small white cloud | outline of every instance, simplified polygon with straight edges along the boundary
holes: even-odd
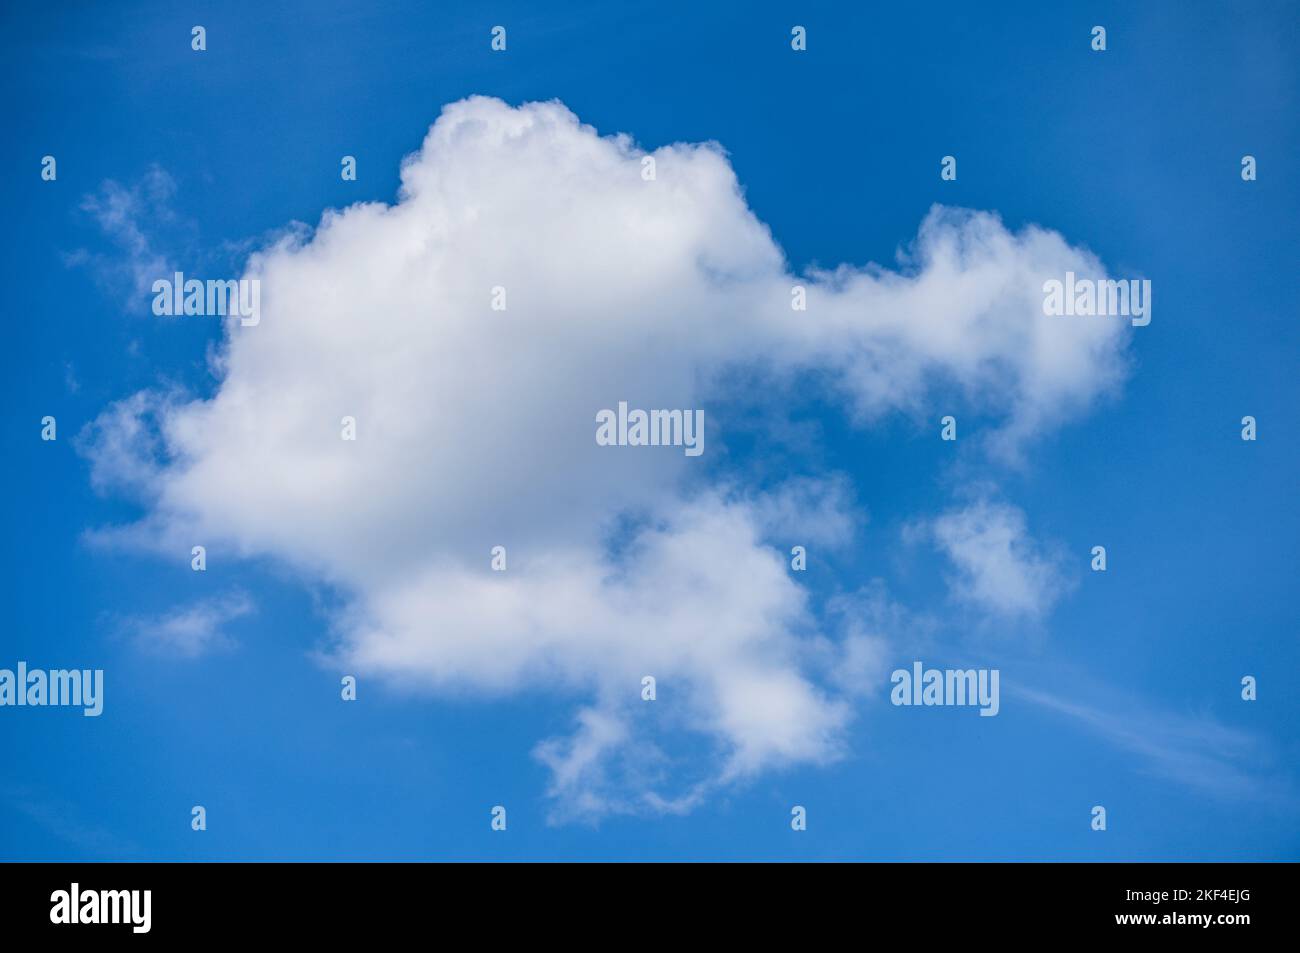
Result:
[[[953,593],[959,600],[1000,616],[1039,619],[1047,613],[1064,592],[1067,584],[1057,560],[1045,554],[1028,532],[1024,512],[1013,506],[981,500],[968,506],[945,513],[927,525],[929,534],[958,571],[951,582]]]
[[[609,712],[594,708],[583,708],[577,715],[578,726],[574,734],[566,738],[551,738],[539,743],[533,752],[536,757],[551,770],[551,780],[548,790],[556,805],[551,817],[558,821],[574,819],[591,820],[610,813],[626,813],[633,808],[620,800],[627,795],[621,790],[611,790],[609,764],[618,750],[628,741],[629,729],[621,719]]]
[[[116,247],[116,255],[94,254],[82,249],[67,256],[68,265],[90,265],[99,281],[109,285],[125,284],[128,289],[128,309],[133,310],[142,302],[155,280],[170,276],[174,270],[149,233],[151,227],[172,222],[176,219],[170,205],[177,186],[171,176],[158,166],[152,166],[140,181],[128,187],[107,179],[97,192],[83,197],[81,209],[92,217],[108,240]]]
[[[880,687],[885,684],[891,647],[904,643],[917,650],[929,636],[929,622],[911,614],[888,597],[882,580],[877,579],[855,593],[836,596],[828,602],[826,614],[834,623],[839,635],[838,641],[822,640],[813,648],[815,660],[827,673],[827,680],[846,696],[879,697]]]
[[[133,618],[125,621],[124,627],[138,647],[148,652],[190,658],[196,658],[214,651],[233,646],[234,642],[223,630],[228,623],[254,612],[254,604],[242,591],[223,596],[207,599],[192,605],[178,607],[158,616]]]

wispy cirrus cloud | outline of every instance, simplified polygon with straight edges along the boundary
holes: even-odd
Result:
[[[255,612],[255,605],[248,595],[240,590],[175,607],[158,615],[133,616],[121,621],[121,628],[139,649],[151,653],[191,659],[232,647],[235,643],[227,631],[228,624]]]
[[[172,262],[160,247],[154,231],[175,225],[177,219],[171,204],[176,191],[176,181],[167,171],[155,165],[139,180],[129,185],[123,185],[113,180],[105,180],[97,191],[83,197],[80,207],[96,224],[104,237],[114,247],[112,252],[94,252],[81,248],[65,256],[67,265],[87,267],[101,284],[126,295],[128,310],[136,310],[145,301],[154,281],[171,274],[174,270]]]
[[[1008,683],[1003,690],[1068,720],[1106,742],[1134,756],[1139,770],[1225,799],[1270,801],[1281,798],[1290,785],[1271,776],[1272,754],[1264,742],[1248,732],[1226,726],[1209,715],[1189,716],[1113,700],[1104,707],[1070,700],[1055,694]]]

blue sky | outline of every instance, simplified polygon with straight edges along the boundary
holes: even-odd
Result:
[[[4,18],[6,268],[11,365],[5,375],[8,524],[2,559],[11,610],[0,666],[104,668],[105,714],[93,720],[67,709],[0,708],[0,854],[7,859],[467,859],[1276,860],[1297,858],[1296,502],[1297,23],[1292,4],[1014,4],[993,14],[972,4],[841,10],[829,4],[666,4],[620,12],[607,6],[261,4],[7,5]],[[824,758],[788,752],[740,778],[708,784],[686,810],[558,810],[539,742],[571,734],[576,712],[600,692],[589,683],[522,678],[501,689],[478,661],[381,666],[353,616],[355,591],[254,529],[211,551],[206,573],[190,572],[188,549],[103,542],[94,532],[157,515],[147,499],[91,480],[105,444],[79,434],[117,401],[163,386],[204,401],[220,391],[207,360],[226,332],[215,318],[155,318],[131,268],[164,260],[200,277],[239,277],[249,256],[297,220],[315,229],[326,209],[397,200],[402,159],[418,150],[445,106],[475,94],[519,104],[556,99],[602,136],[625,132],[644,150],[715,140],[793,275],[876,262],[895,271],[934,203],[996,213],[1011,234],[1036,224],[1100,260],[1112,275],[1153,280],[1153,322],[1123,334],[1125,379],[1078,410],[1049,411],[1010,460],[981,442],[1018,412],[935,382],[903,405],[858,418],[811,358],[780,382],[709,390],[710,447],[681,498],[721,485],[765,495],[789,478],[840,479],[859,518],[839,545],[810,545],[803,624],[840,646],[847,614],[886,631],[862,685],[836,695],[851,709]],[[1010,613],[961,596],[961,570],[936,542],[936,520],[981,502],[1023,518],[1030,563],[1048,574],[1040,610]],[[716,775],[738,733],[682,730],[671,682],[666,682],[619,763],[647,764],[666,751],[665,790]],[[1004,683],[1000,714],[890,706],[888,672],[918,659],[932,665],[999,668]],[[228,607],[199,652],[159,650],[158,622],[196,605]],[[410,544],[379,527],[318,544],[380,553]],[[372,663],[354,703],[339,700],[340,650]],[[615,804],[636,801],[634,772],[602,786]],[[443,495],[446,461],[424,459],[430,499]],[[956,412],[958,444],[940,442],[938,418]],[[509,522],[485,528],[482,569],[489,543],[514,531]],[[490,831],[489,809],[508,806],[508,831]],[[492,25],[508,27],[507,52],[489,50]],[[1089,572],[1090,548],[1107,547],[1107,572]],[[807,26],[808,51],[790,50],[791,25]],[[339,179],[341,155],[357,157],[358,181]],[[958,180],[940,181],[941,156],[957,156]],[[389,592],[357,572],[350,581],[377,599]],[[807,807],[808,830],[791,831],[790,806]],[[1259,700],[1240,699],[1241,676],[1258,678]],[[1106,52],[1089,50],[1092,25],[1107,27]],[[192,25],[206,26],[208,50],[190,50]],[[435,599],[429,624],[457,638]],[[39,440],[44,415],[58,418],[58,440]],[[1241,180],[1244,154],[1258,157],[1258,181]],[[1107,831],[1089,829],[1092,806],[1107,807]],[[208,830],[189,829],[194,804],[207,807]],[[1260,422],[1256,442],[1239,439],[1245,414]],[[57,157],[57,181],[41,181],[43,155]],[[558,247],[552,276],[581,251]],[[834,671],[808,678],[829,693]],[[525,447],[513,467],[537,465]]]

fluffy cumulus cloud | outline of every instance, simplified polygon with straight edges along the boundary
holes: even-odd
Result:
[[[968,506],[945,512],[925,527],[957,571],[951,586],[958,599],[1001,617],[1042,618],[1061,595],[1067,584],[1067,577],[1061,572],[1059,559],[1044,551],[1028,532],[1025,514],[1017,507],[981,499]]]
[[[810,370],[859,425],[891,412],[915,413],[936,388],[990,421],[994,453],[1013,454],[1028,438],[1084,409],[1123,375],[1123,323],[1044,318],[1041,283],[1068,270],[1101,275],[1101,264],[1051,231],[1030,227],[1014,234],[990,214],[935,208],[894,271],[869,265],[794,275],[768,229],[750,212],[726,155],[715,145],[671,145],[655,150],[656,178],[642,178],[642,151],[626,136],[602,137],[557,102],[512,106],[477,97],[447,107],[402,169],[399,200],[328,211],[314,230],[297,229],[251,258],[246,276],[262,281],[260,325],[227,324],[211,399],[137,393],[106,411],[84,436],[101,487],[128,487],[148,503],[148,517],[121,533],[187,547],[193,538],[247,556],[270,557],[337,588],[346,604],[333,622],[339,664],[421,690],[502,694],[543,686],[575,702],[574,734],[540,741],[536,755],[553,770],[553,793],[581,812],[686,808],[700,792],[774,766],[836,757],[852,700],[827,673],[826,644],[844,646],[846,665],[868,666],[877,652],[861,633],[834,631],[787,565],[787,526],[801,526],[832,543],[852,536],[852,494],[831,478],[762,491],[712,478],[710,457],[727,442],[726,422],[708,414],[729,370],[759,367],[772,387]],[[624,401],[634,408],[704,408],[707,452],[696,458],[670,447],[601,447],[594,441],[596,413]],[[679,735],[712,747],[709,770],[688,774],[670,744]],[[654,731],[646,726],[642,676],[659,680]],[[507,571],[492,572],[488,552],[506,546]],[[1003,598],[999,580],[980,577],[976,592]],[[807,311],[791,310],[792,286],[807,288]],[[356,418],[356,441],[340,440],[342,417]],[[495,287],[505,288],[506,311],[491,309]]]

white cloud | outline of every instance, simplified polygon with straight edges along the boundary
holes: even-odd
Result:
[[[927,526],[935,541],[956,568],[957,574],[952,581],[953,593],[963,601],[1001,616],[1039,619],[1045,615],[1062,594],[1067,583],[1055,559],[1043,552],[1027,531],[1025,514],[1018,507],[980,500],[970,505],[944,513]]]
[[[704,486],[710,455],[694,461],[675,449],[597,447],[594,414],[625,399],[632,407],[705,408],[710,452],[726,443],[725,425],[707,414],[723,371],[740,364],[764,367],[776,380],[812,369],[862,422],[891,410],[917,412],[936,385],[994,419],[1002,452],[1085,408],[1123,374],[1124,325],[1043,317],[1041,282],[1066,270],[1101,274],[1099,263],[1052,232],[1031,227],[1013,235],[993,215],[935,208],[898,273],[871,266],[793,277],[766,227],[749,211],[725,154],[713,144],[658,148],[656,181],[641,180],[641,153],[627,137],[601,138],[557,102],[519,107],[480,97],[448,106],[403,168],[400,201],[327,212],[312,235],[294,230],[251,260],[247,276],[262,279],[262,323],[253,329],[229,325],[216,396],[186,403],[137,395],[107,411],[83,442],[100,485],[129,483],[149,501],[149,518],[124,533],[171,546],[200,538],[250,556],[270,556],[338,587],[350,603],[337,622],[337,655],[348,668],[426,690],[502,692],[541,688],[585,700],[577,734],[539,747],[561,798],[601,787],[604,768],[643,735],[640,676],[655,674],[673,730],[701,733],[718,748],[717,770],[694,786],[668,776],[629,800],[667,810],[691,803],[692,793],[778,765],[835,758],[850,706],[816,674],[817,621],[785,558],[791,524],[831,543],[848,538],[852,508],[831,479],[774,493]],[[508,547],[508,572],[489,571],[488,550]],[[808,312],[791,311],[790,286],[808,286]],[[358,440],[339,440],[342,416],[357,418]],[[506,287],[508,311],[490,310],[490,290]],[[872,646],[860,642],[854,664],[871,668]],[[588,811],[612,809],[610,796],[592,796]]]
[[[129,291],[128,310],[139,309],[154,280],[172,275],[173,269],[148,232],[148,226],[172,222],[175,217],[170,204],[176,190],[175,182],[166,171],[153,165],[138,183],[128,187],[110,179],[103,182],[98,192],[84,197],[80,208],[92,217],[108,240],[117,247],[118,257],[100,256],[81,249],[66,257],[69,265],[90,265],[100,280],[108,284],[124,284]]]
[[[1107,742],[1140,758],[1142,770],[1221,797],[1271,801],[1292,799],[1289,782],[1275,776],[1273,752],[1252,734],[1225,725],[1208,714],[1186,715],[1138,705],[1130,700],[1108,699],[1104,709],[1062,698],[1051,693],[1021,688],[1012,684],[1007,687],[1015,696],[1070,719]]]
[[[158,616],[132,618],[123,625],[138,646],[147,651],[189,658],[194,658],[233,645],[233,640],[222,630],[230,622],[254,612],[254,606],[250,598],[242,592],[234,592],[226,595],[207,599],[191,605],[178,607]]]

